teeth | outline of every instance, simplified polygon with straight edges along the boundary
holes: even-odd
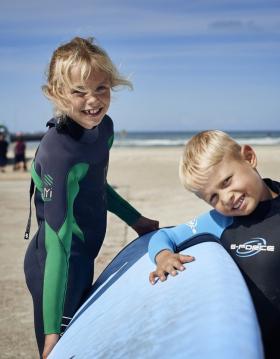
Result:
[[[100,112],[100,108],[96,109],[84,110],[84,112],[90,115],[95,115]]]
[[[238,202],[234,204],[233,209],[238,209],[242,204],[244,200],[244,194],[238,201]]]

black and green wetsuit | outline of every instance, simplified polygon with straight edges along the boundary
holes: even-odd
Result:
[[[42,352],[45,334],[56,333],[62,333],[75,312],[82,303],[91,287],[93,276],[93,263],[103,242],[106,230],[107,210],[113,212],[131,226],[141,215],[114,191],[108,184],[106,179],[109,157],[109,150],[113,141],[113,123],[109,117],[105,116],[101,123],[93,129],[87,131],[69,118],[61,123],[55,120],[48,121],[50,128],[41,141],[38,151],[32,165],[32,178],[36,186],[35,197],[36,214],[39,228],[31,242],[26,253],[24,266],[27,284],[32,295],[34,304],[35,328],[39,351]]]

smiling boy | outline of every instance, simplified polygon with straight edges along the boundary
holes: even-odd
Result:
[[[216,236],[238,265],[246,281],[254,303],[260,324],[266,354],[266,358],[280,358],[280,351],[277,347],[280,334],[280,281],[279,277],[280,267],[279,235],[280,225],[280,183],[269,179],[262,179],[257,170],[257,157],[252,147],[248,145],[241,146],[226,134],[220,131],[204,131],[194,136],[186,145],[180,164],[180,178],[186,188],[211,205],[214,209],[182,225],[172,228],[159,230],[152,238],[149,245],[149,254],[157,266],[156,270],[150,274],[150,281],[153,285],[157,277],[162,281],[166,280],[167,274],[176,275],[178,271],[184,270],[184,263],[191,262],[195,258],[176,253],[178,246],[183,242],[205,233],[212,234]]]

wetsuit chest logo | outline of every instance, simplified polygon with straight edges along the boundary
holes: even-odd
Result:
[[[195,218],[185,223],[191,230],[193,234],[196,234],[197,232],[197,227],[198,221],[197,223],[197,218]]]
[[[275,248],[275,246],[271,245],[267,245],[266,239],[260,237],[256,237],[245,243],[241,244],[234,244],[234,243],[230,245],[230,249],[236,252],[237,257],[250,257],[257,254],[261,252],[274,252]]]
[[[42,197],[43,201],[47,202],[52,200],[53,190],[53,179],[50,175],[46,174],[43,178],[43,184],[44,184],[42,193]]]

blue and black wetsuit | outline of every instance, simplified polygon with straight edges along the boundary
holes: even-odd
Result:
[[[176,252],[181,244],[203,234],[212,234],[218,238],[220,242],[232,257],[237,264],[245,278],[255,306],[261,328],[266,358],[280,358],[280,275],[280,195],[273,199],[260,202],[254,212],[247,216],[227,217],[214,210],[208,212],[184,224],[172,228],[159,230],[151,240],[149,246],[149,254],[153,261],[158,253],[165,249]],[[265,178],[265,182],[273,192],[280,194],[280,183]]]
[[[136,222],[141,215],[114,191],[108,184],[106,179],[109,157],[109,150],[113,141],[113,123],[109,117],[105,116],[101,123],[93,129],[89,130],[83,128],[69,118],[62,122],[52,120],[47,123],[50,127],[41,142],[31,169],[32,178],[36,186],[35,197],[36,214],[39,227],[27,250],[24,265],[27,285],[33,297],[36,337],[40,353],[42,353],[45,334],[62,333],[75,312],[82,303],[91,287],[93,276],[93,265],[104,239],[106,228],[107,209],[116,214],[130,225]]]

